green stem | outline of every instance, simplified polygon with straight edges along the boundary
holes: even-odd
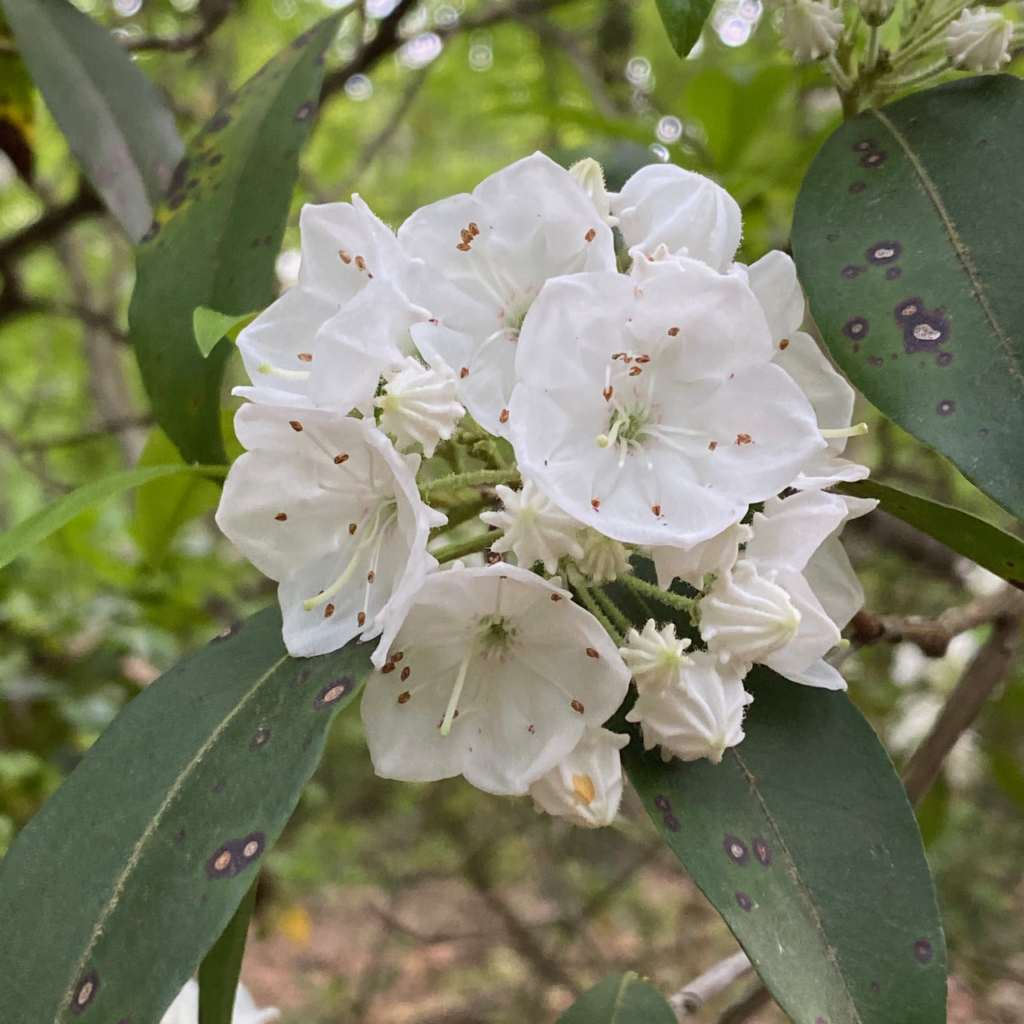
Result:
[[[879,28],[874,25],[869,26],[864,68],[865,73],[871,73],[877,65],[879,50]]]
[[[959,14],[962,9],[961,3],[955,5],[938,15],[929,28],[908,47],[898,54],[898,59],[894,65],[894,71],[898,72],[907,67],[922,55],[924,51],[937,42],[948,26]]]
[[[505,470],[480,470],[457,474],[425,482],[419,485],[421,496],[425,497],[430,493],[443,490],[454,490],[481,485],[494,484],[515,484],[519,482],[520,476],[518,469],[509,469]]]
[[[504,535],[502,530],[491,530],[486,533],[478,535],[466,541],[451,543],[430,553],[442,564],[484,550]]]
[[[590,589],[579,579],[572,584],[584,605],[599,622],[616,644],[620,646],[624,643],[624,639],[614,627],[594,598]]]
[[[845,94],[854,92],[854,82],[839,64],[834,54],[829,54],[823,61],[824,66],[835,83],[840,92]]]
[[[630,630],[634,628],[633,624],[601,587],[595,587],[592,591],[593,595],[608,616],[612,620],[623,637],[627,636]]]
[[[942,74],[949,70],[951,66],[947,57],[942,59],[912,74],[901,77],[897,76],[880,81],[879,86],[891,92],[922,84],[932,78]]]
[[[695,620],[695,610],[699,602],[699,598],[690,598],[667,591],[631,575],[619,576],[618,581],[623,583],[638,593],[648,596],[668,606],[686,612],[693,622]]]
[[[446,510],[448,520],[446,524],[432,529],[428,539],[432,540],[454,529],[460,525],[474,518],[481,512],[493,508],[493,503],[481,500],[456,505],[450,509]]]

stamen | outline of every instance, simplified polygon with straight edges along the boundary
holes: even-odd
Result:
[[[268,362],[262,362],[259,366],[259,373],[290,380],[308,380],[309,376],[309,371],[295,370],[287,370],[280,368],[274,366]]]
[[[818,430],[823,439],[851,437],[863,435],[868,433],[869,428],[865,421],[847,428],[827,428]]]
[[[381,524],[381,515],[385,506],[381,505],[377,509],[372,522],[361,541],[356,547],[348,564],[341,574],[330,586],[313,598],[307,599],[301,603],[306,612],[328,601],[343,588],[357,569],[362,551],[370,544],[380,532],[382,536],[395,513],[390,514],[385,522]],[[357,524],[352,523],[349,528],[350,534],[354,534]],[[378,541],[378,553],[380,542]]]
[[[445,737],[449,735],[457,708],[457,704],[463,690],[470,663],[475,652],[475,641],[470,644],[466,654],[460,666],[456,681],[448,703],[446,711],[439,728],[440,735]]]

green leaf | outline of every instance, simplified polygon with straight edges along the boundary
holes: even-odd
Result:
[[[714,0],[656,0],[657,8],[673,49],[682,58],[686,58],[699,39],[704,25],[714,5]]]
[[[2,0],[3,11],[15,36],[21,56],[90,182],[134,242],[147,231],[155,209],[184,151],[171,114],[155,86],[143,74],[109,32],[65,0]]]
[[[924,845],[929,848],[942,832],[948,819],[950,796],[949,786],[944,776],[940,775],[917,805],[915,815],[921,834]]]
[[[256,312],[243,313],[239,315],[222,313],[200,306],[193,311],[193,333],[201,354],[205,359],[224,336],[233,341],[241,329],[256,316]]]
[[[199,1024],[232,1024],[233,1012],[249,927],[256,901],[258,876],[252,882],[226,929],[204,958],[199,969]]]
[[[677,1018],[667,1002],[651,984],[642,980],[633,972],[608,976],[581,996],[559,1019],[557,1024],[677,1024]]]
[[[26,550],[47,538],[83,512],[102,501],[151,481],[174,474],[185,473],[213,476],[224,476],[226,468],[218,466],[189,466],[181,465],[159,465],[113,474],[79,488],[59,499],[20,522],[8,532],[0,535],[0,569]]]
[[[36,127],[35,123],[33,82],[19,54],[0,54],[0,148],[9,158],[20,176],[27,182],[32,183],[34,172]]]
[[[707,761],[662,763],[657,749],[645,754],[636,737],[623,752],[627,774],[664,837],[735,934],[770,992],[796,1024],[945,1024],[946,956],[942,928],[918,830],[904,791],[873,730],[844,694],[796,685],[761,667],[747,676],[747,688],[755,697],[745,722],[746,739],[716,766]]]
[[[1024,83],[1008,74],[968,78],[921,92],[879,110],[869,110],[844,123],[828,140],[811,166],[798,199],[793,226],[794,257],[816,321],[835,360],[858,388],[890,419],[952,460],[970,480],[1018,518],[1024,518],[1024,317],[1024,267],[1020,239],[1024,231],[1024,194],[1019,187],[1024,155]]]
[[[138,249],[136,285],[129,310],[130,334],[156,418],[188,462],[221,463],[225,458],[219,423],[221,380],[231,347],[221,342],[205,357],[196,343],[193,318],[197,306],[241,316],[266,305],[272,298],[275,265],[298,172],[298,155],[314,113],[323,72],[323,52],[335,36],[340,14],[328,18],[295,40],[254,76],[214,116],[192,142],[175,174],[170,193]]]
[[[1024,590],[1024,542],[994,525],[963,510],[911,494],[878,482],[868,481],[841,484],[838,489],[853,496],[878,499],[880,508],[945,544],[950,548],[1019,588]]]
[[[183,660],[133,700],[82,759],[79,766],[18,837],[0,865],[0,894],[5,934],[18,939],[0,943],[0,1000],[6,1019],[43,1024],[156,1022],[226,926],[253,880],[264,855],[280,834],[320,756],[328,729],[337,711],[350,702],[370,672],[371,645],[352,645],[320,658],[297,660],[288,657],[281,640],[281,618],[277,607],[258,613],[234,632]]]

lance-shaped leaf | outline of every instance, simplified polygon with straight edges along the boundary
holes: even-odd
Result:
[[[963,510],[911,494],[871,480],[844,484],[839,488],[845,493],[860,497],[877,499],[882,510],[917,528],[1019,588],[1024,590],[1024,541],[988,522]]]
[[[299,37],[252,78],[217,112],[192,142],[174,175],[167,202],[160,208],[137,253],[137,280],[129,311],[130,334],[156,418],[187,462],[221,462],[226,459],[220,430],[220,385],[231,345],[223,340],[205,357],[194,336],[193,314],[200,306],[231,316],[246,314],[267,304],[272,297],[274,268],[298,171],[298,154],[316,110],[316,100],[323,75],[323,53],[335,35],[340,16],[336,14]]]
[[[134,242],[143,236],[184,149],[171,114],[155,86],[143,74],[109,32],[66,0],[2,0],[2,7],[25,64],[93,186]]]
[[[677,1024],[677,1018],[669,1005],[659,992],[649,983],[641,979],[633,972],[608,976],[581,996],[559,1019],[557,1024]]]
[[[687,56],[700,38],[703,27],[714,5],[714,0],[656,0],[656,5],[670,42],[675,52],[682,58]]]
[[[952,460],[970,480],[1018,518],[1024,518],[1024,308],[1024,248],[1024,195],[1020,188],[1020,169],[1024,164],[1024,82],[1006,75],[969,78],[912,95],[884,108],[869,110],[843,124],[829,139],[810,167],[797,203],[793,229],[793,254],[815,319],[834,358],[855,385],[890,419]]]
[[[645,754],[636,738],[623,752],[627,774],[659,829],[701,889],[721,913],[775,999],[796,1024],[945,1024],[946,958],[942,928],[917,826],[903,789],[873,730],[844,694],[797,685],[759,667],[747,677],[747,688],[755,697],[744,724],[747,737],[715,766],[706,761],[663,763],[657,749]]]
[[[182,661],[131,702],[83,758],[82,762],[16,840],[0,865],[0,898],[4,923],[0,946],[0,1000],[6,1020],[44,1024],[155,1023],[224,930],[294,808],[302,787],[316,766],[333,716],[351,700],[369,673],[372,645],[352,645],[316,659],[294,660],[283,650],[280,612],[275,607],[255,615],[234,632]]]

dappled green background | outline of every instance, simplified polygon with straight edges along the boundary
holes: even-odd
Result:
[[[528,802],[488,798],[457,780],[424,788],[374,778],[354,708],[338,720],[326,757],[265,873],[248,976],[262,1001],[277,1000],[293,1022],[546,1021],[608,969],[636,969],[669,992],[734,948],[724,927],[697,894],[630,796],[621,826],[590,834],[535,815]],[[744,260],[786,245],[797,188],[813,154],[839,118],[838,106],[818,68],[796,69],[778,48],[769,13],[743,47],[726,47],[709,31],[700,56],[680,63],[669,46],[651,0],[534,0],[507,7],[430,1],[405,19],[406,38],[437,30],[443,50],[423,68],[411,68],[435,44],[422,38],[401,62],[389,50],[372,68],[326,98],[305,154],[279,270],[282,288],[295,278],[300,203],[345,199],[355,190],[395,226],[417,206],[474,186],[486,174],[539,148],[564,161],[596,155],[618,181],[642,163],[666,158],[717,177],[745,208]],[[209,481],[173,476],[80,517],[41,547],[0,571],[0,852],[128,699],[186,652],[273,599],[273,589],[221,539],[211,519],[219,488]],[[5,161],[0,175],[0,530],[76,486],[143,461],[165,463],[174,450],[154,429],[126,337],[126,311],[133,280],[131,247],[110,218],[93,215],[69,220],[65,230],[33,233],[33,224],[76,194],[79,176],[40,100],[35,100],[35,184],[27,185]],[[1017,664],[919,811],[947,925],[953,967],[981,1019],[1024,1021],[1024,744],[1024,666]],[[187,141],[236,85],[328,10],[317,0],[243,0],[207,40],[180,53],[139,51],[138,64],[165,91]],[[970,599],[990,582],[934,542],[877,514],[846,532],[873,613],[931,616]],[[865,647],[844,662],[853,695],[901,763],[981,641],[985,629],[956,640],[945,659],[927,659],[910,645]],[[873,431],[850,446],[879,479],[982,513],[1010,529],[1014,525],[942,460],[863,406]],[[132,40],[183,33],[200,23],[188,0],[120,0],[79,5]],[[328,59],[328,81],[373,33],[374,20],[352,10]]]

